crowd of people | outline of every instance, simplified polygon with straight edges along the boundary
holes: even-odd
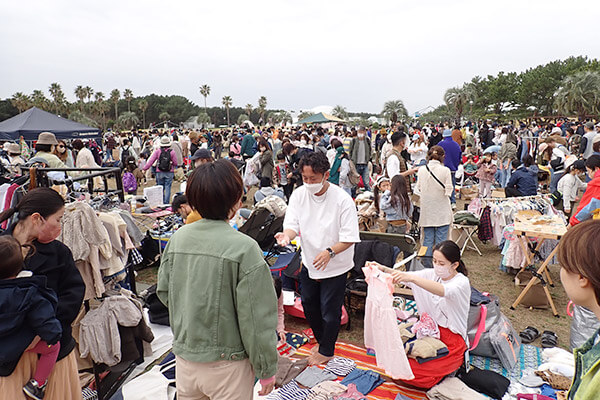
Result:
[[[178,399],[213,398],[250,399],[255,377],[260,380],[263,395],[273,390],[277,365],[277,344],[283,334],[281,301],[257,242],[233,229],[228,222],[240,211],[250,188],[244,178],[249,166],[260,186],[253,196],[256,203],[274,195],[288,204],[282,231],[274,236],[282,248],[298,239],[303,263],[298,274],[303,310],[318,344],[308,359],[310,365],[326,364],[333,356],[339,329],[347,275],[353,267],[354,246],[360,241],[357,210],[353,198],[372,191],[377,212],[387,221],[387,232],[405,234],[414,224],[423,229],[423,243],[434,268],[415,273],[393,272],[393,280],[412,287],[419,310],[427,312],[439,327],[441,339],[450,351],[433,364],[410,363],[414,378],[405,382],[428,390],[461,365],[468,346],[466,327],[471,289],[459,247],[447,238],[456,205],[456,187],[468,179],[479,182],[480,197],[490,197],[493,189],[503,189],[507,196],[529,196],[545,190],[560,199],[557,203],[575,226],[560,243],[561,279],[570,298],[600,316],[598,247],[592,249],[574,237],[599,235],[598,221],[579,223],[591,218],[600,197],[600,123],[559,119],[554,124],[470,122],[461,125],[431,124],[406,126],[400,123],[386,129],[349,128],[341,123],[330,129],[311,127],[188,131],[106,132],[101,140],[59,140],[49,131],[39,134],[34,153],[24,141],[5,143],[1,157],[3,168],[14,174],[22,173],[20,166],[34,160],[55,168],[91,168],[110,165],[123,167],[123,185],[131,195],[153,178],[164,189],[163,201],[185,217],[187,224],[174,234],[162,254],[156,294],[169,309],[177,364]],[[47,278],[47,285],[55,294],[39,301],[46,307],[57,304],[56,312],[40,323],[40,344],[33,345],[26,334],[17,345],[41,356],[34,378],[25,388],[27,395],[43,398],[43,389],[52,387],[52,374],[76,375],[70,326],[81,305],[83,286],[69,250],[57,240],[65,202],[55,192],[43,188],[30,191],[16,206],[0,214],[0,223],[18,214],[18,222],[3,233],[17,240],[0,239],[0,247],[9,255],[0,264],[0,303],[13,308],[16,288],[24,268]],[[595,369],[577,371],[573,390],[580,394],[593,389]],[[598,342],[595,338],[577,355],[587,363],[598,362]],[[187,181],[185,195],[170,196],[173,180]],[[38,288],[41,284],[31,279],[23,284]],[[579,190],[586,190],[575,211]],[[61,326],[62,336],[51,329]]]

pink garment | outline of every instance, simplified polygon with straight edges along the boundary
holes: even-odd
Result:
[[[414,377],[408,361],[398,327],[395,312],[393,308],[393,286],[391,274],[384,273],[373,267],[364,267],[363,269],[368,287],[365,309],[364,330],[365,347],[375,349],[377,366],[384,369],[386,373],[394,379],[410,380]]]
[[[40,386],[45,384],[56,363],[57,357],[60,350],[60,341],[53,345],[49,345],[41,339],[35,346],[28,351],[39,354],[40,357],[37,363],[36,370],[33,378]]]
[[[349,399],[360,400],[365,399],[366,396],[357,390],[356,386],[354,383],[350,383],[346,391],[340,395],[335,397],[337,399],[341,398],[345,399]]]
[[[416,334],[418,340],[425,337],[432,337],[440,340],[440,332],[437,324],[427,312],[423,312],[418,322],[414,324],[412,331]]]

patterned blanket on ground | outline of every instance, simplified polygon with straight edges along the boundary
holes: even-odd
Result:
[[[522,376],[522,372],[526,369],[536,369],[542,362],[542,355],[541,348],[531,345],[521,344],[520,357],[519,365],[510,371],[506,370],[502,365],[499,359],[496,359],[479,356],[471,355],[470,360],[471,365],[481,369],[494,371],[512,380],[518,379]]]

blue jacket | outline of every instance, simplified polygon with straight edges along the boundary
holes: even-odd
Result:
[[[444,164],[447,167],[453,172],[457,171],[459,165],[461,160],[462,152],[459,144],[454,141],[451,137],[447,137],[437,144],[444,149],[445,153]]]
[[[537,174],[530,170],[524,166],[520,166],[514,171],[513,171],[509,181],[507,184],[507,187],[515,187],[524,196],[532,196],[537,194]]]
[[[34,338],[38,336],[49,344],[55,344],[60,340],[62,331],[61,324],[56,317],[57,298],[54,292],[46,287],[46,276],[32,276],[19,278],[0,280],[0,324],[0,376],[7,376],[12,373],[25,349],[29,346]]]

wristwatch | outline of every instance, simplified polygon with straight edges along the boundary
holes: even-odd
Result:
[[[336,254],[329,246],[326,250],[327,250],[330,256],[330,258],[334,258]]]

